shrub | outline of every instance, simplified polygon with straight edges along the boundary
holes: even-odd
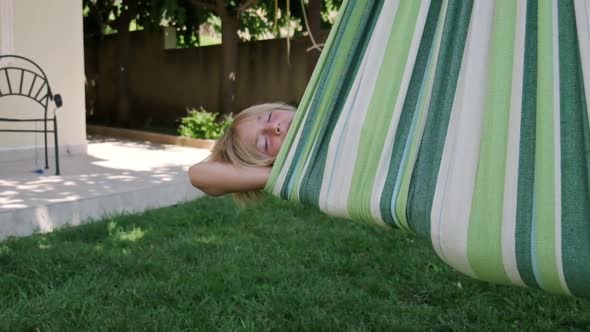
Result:
[[[226,128],[230,126],[233,120],[231,115],[225,117],[225,119],[221,122],[217,121],[218,114],[205,111],[202,107],[199,109],[188,110],[188,116],[182,118],[178,131],[181,136],[204,139],[218,139],[223,133]]]

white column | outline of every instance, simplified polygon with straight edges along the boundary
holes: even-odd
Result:
[[[13,20],[13,7],[12,0],[0,0],[0,55],[12,54],[14,53]]]

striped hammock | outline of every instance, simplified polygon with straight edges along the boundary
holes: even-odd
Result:
[[[590,50],[590,0],[482,0],[478,1],[458,0],[349,0],[344,3],[300,105],[289,134],[275,164],[266,191],[283,198],[314,205],[332,215],[396,226],[430,239],[435,252],[448,264],[467,275],[490,282],[538,287],[550,292],[585,297],[590,297]]]

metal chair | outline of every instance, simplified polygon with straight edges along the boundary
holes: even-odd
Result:
[[[45,169],[49,169],[48,160],[48,154],[47,133],[54,133],[56,175],[60,175],[58,141],[58,131],[56,113],[55,111],[63,105],[60,94],[53,94],[46,76],[43,70],[35,63],[29,59],[16,55],[0,55],[0,98],[8,96],[21,96],[33,100],[43,108],[43,118],[25,119],[0,117],[0,122],[44,122],[44,130],[30,129],[0,129],[0,132],[21,132],[44,133],[45,151]],[[53,117],[48,117],[48,109],[51,101],[53,101],[56,107],[53,113]],[[47,122],[53,123],[53,129],[48,129]]]

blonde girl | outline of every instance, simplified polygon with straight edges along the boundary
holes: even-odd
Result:
[[[295,113],[295,108],[286,104],[276,103],[268,103],[250,107],[239,113],[234,119],[233,123],[218,141],[209,158],[190,167],[188,174],[192,185],[209,195],[217,196],[232,192],[238,200],[246,200],[259,196],[268,179],[271,168],[288,132]]]

